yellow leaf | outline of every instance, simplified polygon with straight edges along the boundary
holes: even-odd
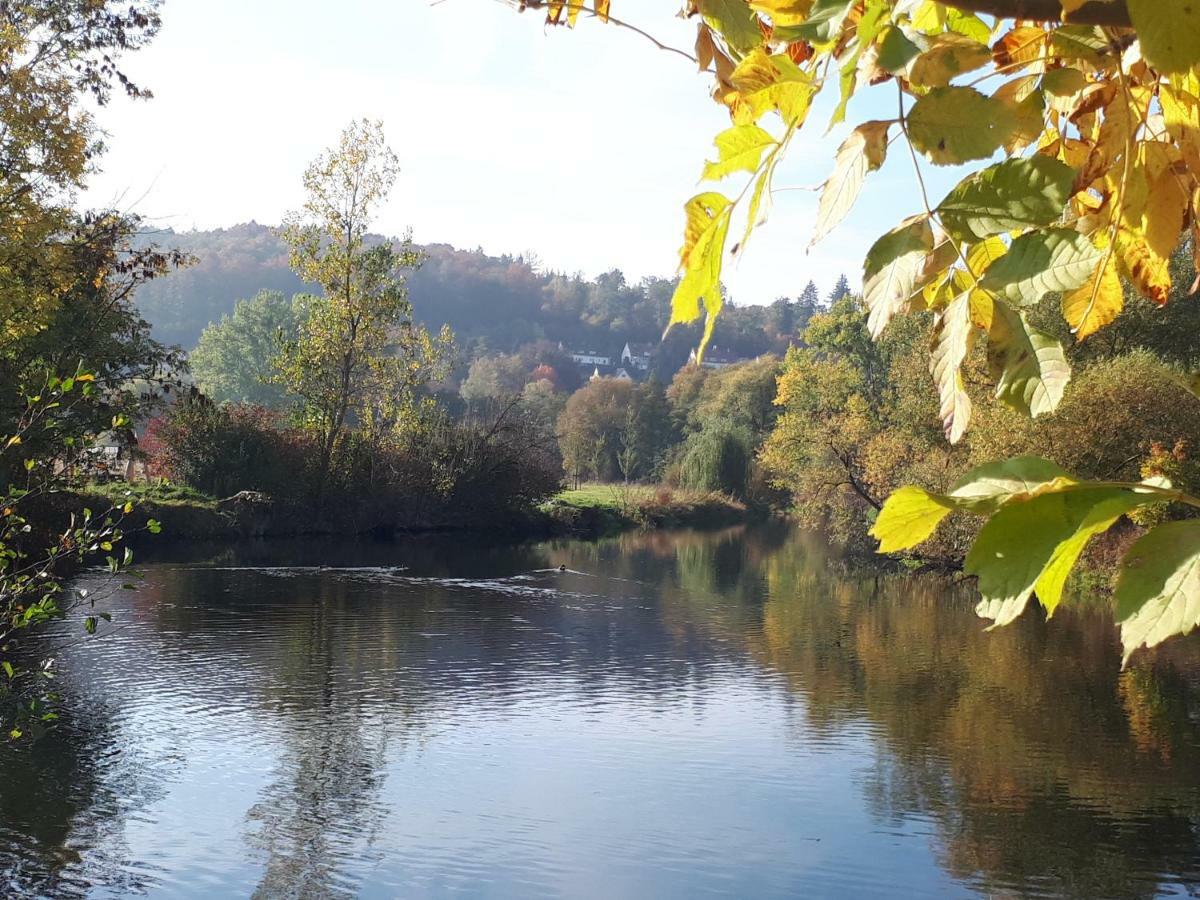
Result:
[[[1144,234],[1127,228],[1120,228],[1117,235],[1116,254],[1121,272],[1137,289],[1143,296],[1161,306],[1168,302],[1171,282],[1167,258],[1157,254],[1147,242]]]
[[[725,196],[712,192],[706,192],[692,198],[685,207],[686,217],[685,238],[681,253],[681,267],[683,274],[673,296],[670,325],[694,321],[702,315],[706,315],[706,325],[700,348],[701,356],[710,339],[722,304],[720,277],[726,238],[729,226],[732,204]]]
[[[1041,27],[1031,26],[1018,26],[1005,34],[992,48],[995,65],[1010,72],[1033,64],[1032,71],[1041,73],[1045,68],[1045,59],[1047,51],[1047,31]]]
[[[913,84],[930,87],[944,87],[959,75],[979,68],[991,61],[991,51],[987,46],[975,40],[953,32],[948,32],[932,37],[931,46],[914,59],[908,68],[908,78]]]
[[[1076,338],[1081,341],[1116,319],[1123,307],[1123,292],[1117,269],[1115,257],[1110,253],[1107,258],[1086,283],[1076,290],[1064,295],[1062,299],[1062,312]]]
[[[769,55],[760,49],[755,49],[746,55],[729,76],[734,93],[727,100],[736,123],[742,124],[756,121],[767,112],[776,110],[788,125],[799,125],[805,119],[814,88],[811,79],[804,73],[784,54]]]
[[[1074,12],[1092,0],[1060,0],[1064,20],[1068,20]]]
[[[1167,132],[1177,144],[1188,166],[1196,173],[1200,173],[1200,99],[1184,90],[1172,84],[1161,86],[1159,95]]]
[[[806,20],[812,8],[813,0],[750,0],[749,4],[752,9],[768,16],[774,25],[781,27],[800,25]]]
[[[777,142],[770,133],[754,124],[734,125],[721,133],[713,140],[718,152],[718,160],[706,162],[703,174],[703,180],[719,180],[731,174],[742,171],[753,172],[759,168],[764,153]]]
[[[610,0],[595,0],[594,9],[598,17],[604,22],[608,21],[610,9]]]

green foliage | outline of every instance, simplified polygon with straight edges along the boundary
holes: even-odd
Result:
[[[272,380],[275,372],[272,362],[283,346],[297,339],[302,322],[306,320],[313,298],[307,295],[295,295],[289,302],[281,292],[262,290],[250,299],[237,302],[232,313],[205,328],[196,347],[189,356],[189,363],[197,385],[210,397],[219,402],[245,403],[276,409],[283,409],[289,401],[283,387]]]
[[[713,491],[725,493],[735,497],[745,497],[749,483],[752,454],[752,439],[745,430],[725,423],[715,422],[708,427],[689,436],[681,449],[680,484],[686,488],[696,491]]]
[[[124,519],[135,507],[130,499],[117,500],[98,513],[86,508],[71,513],[55,512],[53,497],[64,488],[65,475],[88,453],[86,443],[75,439],[72,418],[87,419],[86,410],[98,398],[95,374],[79,369],[70,377],[51,376],[36,389],[31,385],[24,391],[26,410],[0,439],[0,456],[6,464],[10,455],[25,446],[25,438],[40,434],[42,447],[50,446],[50,435],[57,443],[54,455],[26,459],[20,485],[13,484],[0,493],[0,670],[0,727],[10,739],[38,736],[57,719],[53,658],[41,655],[36,639],[36,630],[54,620],[78,615],[84,634],[96,634],[99,620],[109,620],[109,614],[96,606],[101,596],[67,589],[63,579],[65,567],[104,558],[109,574],[128,572],[133,555],[128,548],[119,559],[114,548],[125,539]],[[145,528],[156,533],[159,525],[151,519]]]

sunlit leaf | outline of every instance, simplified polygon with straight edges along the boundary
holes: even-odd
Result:
[[[1188,633],[1200,623],[1200,520],[1193,519],[1160,525],[1144,535],[1131,546],[1123,561],[1115,593],[1116,616],[1120,624],[1125,660],[1140,646],[1152,647],[1175,635]]]
[[[915,287],[917,278],[928,254],[933,248],[933,235],[928,221],[922,218],[902,225],[881,237],[870,249],[865,260],[863,296],[868,309],[868,327],[873,337],[878,337],[891,319],[903,309]]]
[[[762,42],[762,35],[755,15],[743,0],[699,0],[698,5],[700,13],[705,22],[724,37],[730,48],[740,54],[745,54],[757,47]]]
[[[908,78],[913,84],[930,87],[943,87],[949,85],[954,78],[987,65],[992,59],[991,51],[985,44],[960,34],[949,32],[934,37],[929,47],[913,60],[908,70]]]
[[[1062,300],[1063,315],[1078,339],[1082,340],[1116,319],[1123,307],[1124,301],[1123,291],[1117,271],[1116,260],[1111,254],[1101,268],[1097,268],[1087,282],[1078,289],[1065,295]]]
[[[734,126],[722,132],[713,141],[719,153],[716,161],[706,162],[703,174],[704,180],[719,180],[731,174],[742,171],[754,172],[759,168],[763,154],[778,143],[770,133],[752,123]]]
[[[1127,0],[1129,14],[1139,39],[1143,56],[1160,71],[1168,73],[1184,71],[1200,63],[1200,5],[1190,0]]]
[[[1008,252],[988,268],[980,285],[1019,305],[1030,305],[1039,301],[1046,293],[1073,291],[1086,283],[1097,268],[1104,253],[1085,236],[1071,229],[1053,228],[1028,233],[1014,240]]]
[[[869,533],[881,543],[877,551],[883,553],[899,552],[916,546],[932,535],[941,521],[954,509],[954,505],[941,496],[915,486],[907,486],[896,490],[888,498]]]
[[[1081,530],[1087,530],[1089,538],[1106,521],[1110,524],[1123,512],[1149,500],[1120,488],[1090,488],[1063,492],[1048,492],[1022,502],[1009,503],[993,514],[980,530],[967,556],[964,571],[978,578],[977,587],[982,598],[975,611],[982,617],[993,620],[995,626],[1010,624],[1023,612],[1044,573],[1051,568],[1046,584],[1053,592],[1061,574],[1060,568],[1079,555],[1074,546],[1062,546]],[[1058,603],[1058,594],[1052,593],[1052,603]]]
[[[971,402],[966,392],[961,373],[961,369],[973,342],[974,327],[971,320],[969,293],[963,293],[952,301],[937,317],[934,325],[930,369],[939,393],[941,418],[945,434],[950,443],[957,443],[965,433],[971,415]]]
[[[917,100],[908,115],[907,130],[914,146],[936,164],[946,165],[990,157],[1004,142],[1014,124],[1012,114],[1008,106],[969,87],[949,86],[935,89]]]
[[[941,220],[951,235],[963,241],[972,242],[988,236],[1026,227],[1048,225],[1061,215],[1070,196],[1075,173],[1073,169],[1060,161],[1046,156],[1035,156],[1028,159],[1013,159],[994,165],[968,176],[955,187],[939,205],[937,211]]]
[[[843,143],[837,152],[834,172],[824,184],[818,207],[817,221],[811,243],[815,244],[833,229],[845,216],[853,205],[860,191],[867,172],[878,169],[883,163],[887,148],[887,134],[890,123],[885,121],[873,121],[865,123],[854,130]]]
[[[993,377],[997,379],[996,396],[1014,409],[1034,417],[1053,411],[1060,402],[1071,372],[1060,344],[1049,336],[1029,326],[1023,315],[1001,301],[994,303],[991,327],[988,333],[988,361]]]

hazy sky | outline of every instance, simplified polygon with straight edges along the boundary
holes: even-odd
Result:
[[[253,219],[272,224],[301,202],[301,170],[354,117],[380,118],[403,166],[400,180],[375,229],[394,234],[410,226],[417,242],[444,242],[494,253],[534,251],[547,268],[593,274],[618,266],[631,278],[673,273],[682,229],[681,205],[693,192],[713,135],[729,124],[725,112],[708,98],[709,81],[684,60],[629,32],[583,20],[575,31],[545,28],[538,13],[518,14],[495,0],[165,0],[163,32],[150,47],[128,58],[128,71],[154,91],[155,99],[141,104],[118,100],[99,114],[110,148],[85,200],[92,205],[115,204],[175,230],[229,225]],[[780,191],[769,223],[725,278],[737,303],[767,302],[781,295],[797,295],[810,277],[826,292],[842,270],[858,286],[864,251],[877,236],[920,206],[906,154],[895,153],[840,229],[806,255],[817,194],[806,190]],[[824,138],[829,103],[814,112],[808,136],[776,178],[778,187],[811,187],[826,178],[845,127]],[[625,0],[613,9],[671,45],[690,48],[696,26],[673,16],[674,0]],[[890,106],[872,111],[870,98],[850,107],[850,120],[895,115]],[[934,174],[935,203],[949,181]]]

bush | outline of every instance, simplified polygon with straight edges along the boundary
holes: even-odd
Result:
[[[303,513],[298,530],[366,531],[449,526],[479,526],[501,521],[536,505],[561,489],[562,463],[554,437],[523,417],[507,412],[487,422],[454,423],[438,412],[415,415],[401,430],[377,435],[364,431],[349,431],[337,447],[319,509],[311,509],[318,448],[302,431],[286,428],[278,415],[258,407],[215,404],[194,391],[149,429],[145,444],[152,470],[194,489],[223,498],[243,490],[258,490]]]
[[[196,390],[182,397],[167,414],[149,425],[143,447],[149,456],[148,470],[218,498],[245,490],[257,490],[273,495],[298,496],[309,483],[311,452],[310,442],[298,432],[283,429],[280,415],[262,407],[240,404],[217,405]]]

